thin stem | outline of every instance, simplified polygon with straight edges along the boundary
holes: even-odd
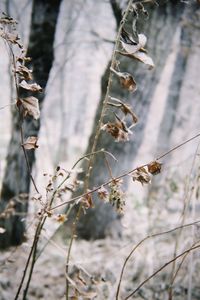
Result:
[[[130,258],[136,250],[137,249],[138,249],[141,244],[142,244],[147,240],[151,238],[154,238],[163,235],[171,233],[177,230],[185,228],[191,226],[193,226],[200,223],[200,220],[197,220],[197,221],[183,225],[179,226],[169,230],[153,234],[147,236],[142,239],[130,252],[126,258],[123,264],[122,269],[120,275],[119,283],[118,283],[116,295],[116,300],[120,299],[119,298],[119,294],[121,285],[124,272],[126,266]]]
[[[127,296],[124,300],[126,300],[130,298],[145,284],[156,275],[162,270],[168,266],[170,264],[187,253],[189,253],[189,252],[197,249],[200,248],[200,245],[196,245],[198,246],[191,247],[175,257],[166,263],[153,273],[140,284],[134,291]]]
[[[103,117],[104,117],[109,99],[109,95],[112,81],[112,72],[110,72],[108,80],[107,88],[105,97],[103,102],[103,106],[100,115],[92,147],[91,151],[92,153],[96,151],[97,144],[101,129],[103,121]],[[66,300],[70,299],[69,298],[69,282],[67,278],[68,278],[68,266],[72,247],[74,239],[74,237],[76,234],[76,226],[81,214],[82,208],[82,202],[79,206],[79,207],[78,211],[76,215],[75,221],[73,224],[72,232],[72,236],[70,242],[67,255],[66,272],[67,276],[66,277]],[[111,61],[110,70],[114,68],[116,59],[116,54],[117,54],[116,50],[118,49],[120,41],[120,37],[123,26],[130,10],[133,0],[129,0],[129,2],[127,6],[122,19],[118,30],[114,49],[112,55]],[[89,181],[91,174],[94,161],[94,157],[90,155],[90,157],[87,168],[84,185],[84,192],[86,193],[88,189],[89,185]]]
[[[198,134],[188,139],[182,143],[176,146],[168,151],[164,153],[160,156],[155,159],[158,160],[159,160],[164,157],[168,155],[175,150],[176,150],[184,145],[200,136],[200,133],[198,133]]]
[[[82,194],[73,198],[70,200],[66,201],[51,208],[50,211],[54,210],[60,207],[64,206],[77,200],[80,198],[92,193],[96,192],[97,190],[101,188],[101,186],[105,186],[109,185],[112,181],[113,180],[110,180],[106,182],[95,188],[94,188],[88,192]],[[155,159],[155,160],[159,160],[165,156],[166,156],[171,153],[171,152],[176,150],[186,144],[200,136],[200,133],[196,135],[182,143],[175,147],[174,147],[167,152],[166,152],[160,156]],[[127,176],[131,174],[133,172],[139,168],[137,167],[127,172],[120,175],[115,178],[116,180]],[[147,163],[140,166],[138,167],[145,167],[150,163]]]

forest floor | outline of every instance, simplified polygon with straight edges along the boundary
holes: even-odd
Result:
[[[111,300],[116,299],[116,293],[121,270],[124,262],[131,250],[146,236],[168,230],[180,225],[180,208],[177,200],[169,201],[167,209],[162,208],[155,213],[155,202],[149,207],[142,202],[135,204],[130,213],[122,219],[123,227],[123,233],[121,238],[109,238],[93,241],[76,240],[73,246],[70,264],[70,285],[75,287],[83,294],[75,297],[75,288],[71,288],[70,299],[95,299],[102,300],[107,299]],[[192,246],[199,236],[199,227],[194,225],[155,237],[149,238],[142,243],[133,254],[125,269],[120,290],[120,295],[118,299],[125,299],[130,294],[147,278],[166,263],[172,259],[176,241],[178,242],[177,254],[181,253]],[[200,300],[200,258],[199,251],[195,250],[180,257],[176,262],[175,269],[177,273],[173,283],[173,298],[169,298],[169,290],[171,279],[172,265],[171,263],[140,288],[130,299],[161,300]],[[65,275],[65,267],[67,248],[60,236],[55,236],[48,244],[36,263],[27,299],[34,300],[39,299],[52,300],[65,299],[66,280]],[[31,238],[17,248],[12,248],[0,254],[0,300],[9,300],[14,299],[23,271],[30,247]],[[185,224],[190,223],[192,219],[186,219]],[[44,233],[43,238],[48,240],[48,235]]]

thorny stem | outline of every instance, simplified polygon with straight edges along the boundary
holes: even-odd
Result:
[[[110,180],[106,182],[97,187],[96,187],[89,191],[73,198],[70,200],[66,201],[51,208],[50,211],[54,210],[60,207],[64,206],[77,200],[89,194],[91,194],[95,192],[99,189],[102,187],[100,186],[105,186],[109,185],[112,181],[113,180]],[[155,159],[157,161],[166,156],[172,152],[176,150],[186,144],[200,136],[200,133],[187,140],[177,146],[174,147],[168,151],[164,153]],[[116,180],[120,179],[129,175],[133,172],[138,169],[138,167],[137,167],[133,169],[120,175],[117,177],[115,177],[115,181]],[[139,168],[144,167],[148,165],[150,163],[147,163],[140,166],[139,167]]]
[[[187,227],[196,225],[200,223],[200,220],[197,220],[197,221],[183,225],[179,226],[169,230],[153,234],[147,236],[140,241],[130,252],[126,258],[123,264],[122,269],[120,273],[120,277],[119,282],[117,288],[116,296],[116,300],[120,299],[119,298],[119,294],[121,285],[124,272],[126,266],[130,258],[133,254],[139,247],[142,244],[147,240],[151,238],[154,238],[163,235],[171,233],[177,230],[182,229]]]
[[[112,73],[110,70],[105,98],[104,99],[102,108],[95,135],[92,147],[91,152],[95,152],[103,121],[103,119],[107,106],[107,104],[109,100],[109,96],[112,80]],[[133,1],[134,0],[129,0],[129,2],[127,6],[120,24],[117,34],[116,38],[115,45],[112,55],[110,69],[114,69],[115,66],[116,56],[120,41],[120,37],[121,33],[123,27],[132,5]],[[68,266],[72,247],[75,235],[76,235],[76,229],[77,223],[80,217],[82,209],[82,204],[80,204],[75,218],[75,222],[73,223],[72,234],[69,247],[68,250],[67,256],[66,271],[67,276],[66,277],[66,300],[70,299],[69,298],[69,282],[67,278],[68,278]],[[85,179],[84,186],[84,191],[87,192],[89,184],[89,181],[91,174],[94,161],[94,157],[91,156],[89,160]]]
[[[130,298],[145,284],[156,275],[162,270],[170,264],[179,258],[190,252],[199,248],[200,248],[200,245],[196,245],[198,246],[191,247],[175,257],[166,263],[161,267],[153,273],[140,284],[132,293],[127,296],[124,300],[126,300]]]

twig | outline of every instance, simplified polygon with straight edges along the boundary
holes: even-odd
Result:
[[[92,193],[96,192],[97,190],[101,188],[101,186],[105,186],[109,185],[112,181],[110,180],[106,182],[97,187],[94,188],[88,192],[84,193],[69,200],[55,206],[50,209],[50,211],[54,210],[60,207],[64,206],[77,200],[80,198]],[[196,135],[182,143],[175,147],[174,147],[167,152],[166,152],[160,156],[155,159],[155,160],[159,160],[165,156],[166,156],[170,153],[176,150],[186,144],[200,136],[200,133]],[[135,168],[123,174],[116,177],[115,179],[117,180],[121,178],[125,177],[129,175],[134,171],[138,169],[138,167]],[[140,168],[143,167],[147,166],[150,163],[147,163],[140,166],[139,166]]]
[[[187,253],[189,253],[189,252],[197,249],[200,248],[200,245],[196,245],[198,246],[191,247],[175,257],[174,258],[167,262],[157,270],[151,275],[147,278],[141,283],[140,284],[134,291],[127,296],[124,300],[126,300],[130,298],[145,284],[156,275],[162,270],[174,261],[176,260]]]
[[[141,244],[142,244],[147,240],[151,238],[154,238],[163,235],[171,233],[179,229],[180,229],[195,225],[200,223],[200,220],[197,220],[197,221],[183,225],[179,226],[169,230],[153,234],[147,236],[140,241],[131,251],[126,258],[123,265],[122,269],[120,273],[120,277],[119,282],[117,288],[116,296],[116,300],[120,299],[119,298],[119,294],[122,280],[125,268],[130,258],[136,250],[137,249],[138,249]]]

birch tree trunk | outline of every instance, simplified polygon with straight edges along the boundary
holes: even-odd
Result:
[[[23,241],[25,228],[25,224],[23,220],[26,215],[28,204],[28,196],[30,185],[30,178],[24,156],[20,144],[20,140],[19,117],[16,111],[13,111],[13,117],[12,132],[7,157],[7,163],[1,192],[0,211],[3,211],[11,200],[14,201],[15,214],[8,217],[4,217],[0,219],[0,225],[6,229],[5,233],[0,235],[0,248],[5,248],[12,245],[18,245]],[[61,0],[42,1],[38,0],[34,0],[33,3],[31,25],[30,36],[28,50],[28,54],[26,54],[32,58],[31,66],[33,70],[33,76],[36,82],[45,90],[54,57],[53,49],[53,45],[56,26]],[[24,122],[24,134],[25,138],[29,136],[38,136],[40,126],[40,122],[27,117]],[[34,151],[32,150],[27,153],[31,171],[35,158]],[[45,95],[45,91],[38,96],[41,109]]]

